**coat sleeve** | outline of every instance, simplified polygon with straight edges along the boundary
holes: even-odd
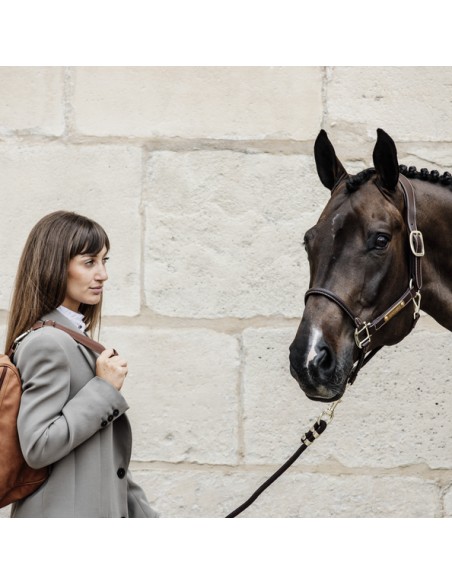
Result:
[[[128,508],[128,514],[130,518],[156,518],[160,515],[150,507],[144,492],[132,478],[131,472],[128,470],[127,477],[127,484],[128,492],[127,496]]]
[[[24,344],[16,354],[16,364],[21,375],[23,392],[17,421],[20,444],[26,462],[33,468],[41,468],[51,464],[62,458],[93,435],[102,428],[101,424],[114,411],[117,417],[128,409],[128,405],[122,394],[102,378],[94,377],[70,399],[70,358],[63,347],[53,335],[43,334]]]

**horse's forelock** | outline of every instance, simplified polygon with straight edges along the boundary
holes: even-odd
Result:
[[[354,175],[349,176],[346,182],[347,193],[352,193],[358,189],[364,184],[373,176],[374,176],[376,172],[374,168],[369,168]]]

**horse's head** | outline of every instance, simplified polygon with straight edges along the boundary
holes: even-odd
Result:
[[[336,156],[334,149],[325,132],[321,131],[315,143],[314,152],[320,181],[331,191],[331,196],[316,225],[306,232],[304,240],[310,266],[310,289],[318,290],[307,297],[303,317],[290,350],[291,373],[310,399],[324,401],[336,401],[344,393],[348,378],[360,353],[355,337],[356,324],[352,320],[357,317],[357,322],[371,322],[386,311],[406,291],[410,278],[408,233],[404,215],[405,209],[404,199],[399,180],[399,169],[395,144],[385,132],[378,130],[378,137],[373,154],[374,168],[351,177]],[[395,309],[388,323],[372,336],[371,348],[398,343],[412,329],[413,311]],[[319,289],[332,293],[334,298],[318,293]]]

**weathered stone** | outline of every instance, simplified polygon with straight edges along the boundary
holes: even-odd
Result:
[[[321,94],[322,70],[315,67],[79,67],[75,69],[75,89],[74,102],[77,131],[82,134],[100,136],[136,136],[150,138],[166,137],[232,139],[280,139],[303,140],[311,139],[320,126],[322,105]]]
[[[409,477],[350,475],[337,476],[320,473],[306,473],[289,471],[269,487],[240,517],[271,518],[283,517],[342,518],[361,517],[374,518],[437,517],[441,516],[440,488],[432,481]],[[238,507],[270,476],[271,470],[238,469],[227,471],[219,469],[203,470],[134,470],[133,475],[144,489],[153,507],[164,517],[202,517],[219,518],[224,517]]]
[[[26,134],[61,135],[64,130],[64,105],[63,96],[64,70],[60,67],[0,67],[0,134],[7,135],[15,133]]]
[[[317,221],[321,207],[327,201],[329,193],[318,181],[312,157],[300,156],[281,156],[205,151],[188,153],[160,153],[152,155],[148,169],[148,188],[146,194],[145,290],[147,305],[155,312],[171,316],[209,318],[230,316],[247,317],[258,315],[299,316],[303,302],[303,295],[309,280],[307,259],[302,244],[305,231]]]
[[[401,141],[450,141],[449,125],[450,111],[450,86],[452,82],[452,69],[448,67],[336,67],[331,70],[327,90],[328,126],[334,136],[348,134],[347,144],[353,148],[353,141],[362,141],[365,137],[374,140],[376,136],[376,128],[382,128]]]
[[[141,326],[131,327],[105,327],[102,336],[103,344],[113,346],[128,360],[129,373],[122,391],[130,406],[128,414],[132,423],[134,439],[133,454],[134,459],[148,461],[155,460],[177,462],[185,461],[220,464],[233,464],[237,462],[238,452],[238,412],[239,348],[237,339],[229,335],[201,329],[184,329],[156,330]]]

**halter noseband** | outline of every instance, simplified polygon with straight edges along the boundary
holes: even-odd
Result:
[[[402,296],[383,313],[370,322],[363,321],[353,313],[337,294],[323,288],[310,288],[305,295],[305,302],[310,295],[322,295],[337,304],[350,318],[356,328],[354,333],[355,343],[361,352],[358,360],[352,370],[347,381],[350,385],[354,382],[359,371],[382,346],[370,350],[371,337],[412,301],[414,305],[414,311],[412,329],[415,325],[420,315],[421,290],[422,284],[421,258],[425,253],[424,244],[422,234],[417,228],[416,219],[416,206],[413,186],[406,177],[400,175],[399,180],[405,200],[406,212],[406,221],[409,233],[410,259],[410,281],[408,287]]]

